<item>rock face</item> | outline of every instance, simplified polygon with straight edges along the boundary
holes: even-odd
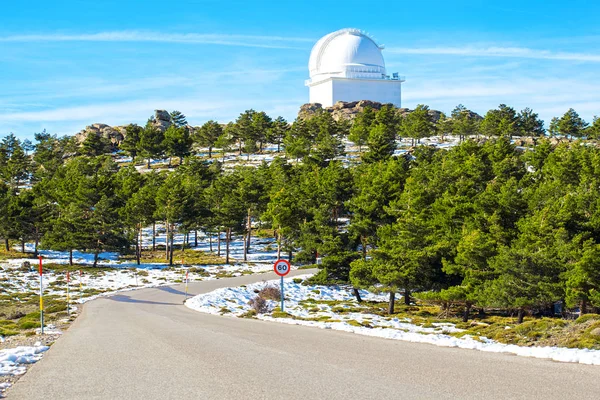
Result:
[[[331,113],[334,120],[352,120],[367,107],[369,107],[375,111],[380,110],[385,104],[380,103],[367,100],[360,100],[362,101],[346,102],[339,101],[331,107],[323,108],[321,104],[317,103],[310,103],[302,105],[298,114],[298,119],[306,119],[311,117],[323,110]],[[436,110],[430,110],[429,112],[432,116],[435,122],[440,119],[441,112]],[[397,108],[397,113],[402,116],[406,116],[412,111],[407,108]]]
[[[122,142],[126,135],[126,128],[123,126],[118,126],[112,127],[106,124],[100,123],[95,123],[90,125],[75,135],[78,145],[84,142],[90,132],[109,140],[114,147],[118,147]],[[164,110],[155,110],[155,114],[151,121],[154,126],[163,132],[172,125],[170,114]]]
[[[95,123],[88,126],[74,136],[78,144],[83,143],[87,137],[90,132],[109,140],[114,146],[118,146],[125,138],[126,130],[123,126],[112,127],[108,125],[100,123]]]
[[[155,115],[153,119],[152,120],[152,124],[157,128],[163,132],[167,129],[172,125],[170,113],[165,110],[155,110]]]

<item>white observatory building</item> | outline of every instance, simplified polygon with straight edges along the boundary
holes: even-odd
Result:
[[[339,101],[349,102],[353,101],[368,100],[383,103],[389,103],[401,108],[401,84],[405,81],[394,72],[391,77],[387,73],[382,53],[383,46],[379,45],[367,34],[357,29],[342,29],[329,34],[320,39],[314,46],[310,55],[309,66],[310,79],[306,81],[310,94],[310,103],[319,103],[324,107],[329,107]]]

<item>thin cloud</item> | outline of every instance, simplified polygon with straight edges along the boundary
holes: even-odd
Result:
[[[211,44],[231,46],[287,49],[303,49],[299,47],[289,45],[295,43],[313,42],[314,39],[295,37],[265,36],[230,34],[173,33],[167,33],[152,31],[112,31],[87,34],[39,34],[17,35],[0,37],[0,42],[25,42],[29,43],[36,42],[140,42],[194,44]]]
[[[588,62],[600,62],[600,54],[584,53],[554,52],[546,50],[540,50],[518,47],[472,47],[445,47],[423,48],[410,48],[396,47],[388,48],[387,52],[394,54],[429,55],[471,56],[472,57],[496,57],[513,58],[536,59]]]

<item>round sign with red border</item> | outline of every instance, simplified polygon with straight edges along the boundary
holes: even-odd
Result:
[[[289,261],[282,259],[278,260],[274,263],[274,272],[278,275],[282,277],[286,275],[290,272],[291,268]]]

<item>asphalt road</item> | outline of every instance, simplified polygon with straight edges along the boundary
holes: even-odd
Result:
[[[565,363],[381,339],[334,331],[275,323],[210,315],[193,311],[182,305],[183,295],[179,286],[139,290],[89,302],[73,325],[8,393],[8,399],[33,400],[134,399],[487,399],[600,399],[600,367]],[[276,278],[272,273],[230,279],[201,282],[190,285],[190,292],[198,294],[220,288]],[[307,271],[292,271],[296,274]]]

